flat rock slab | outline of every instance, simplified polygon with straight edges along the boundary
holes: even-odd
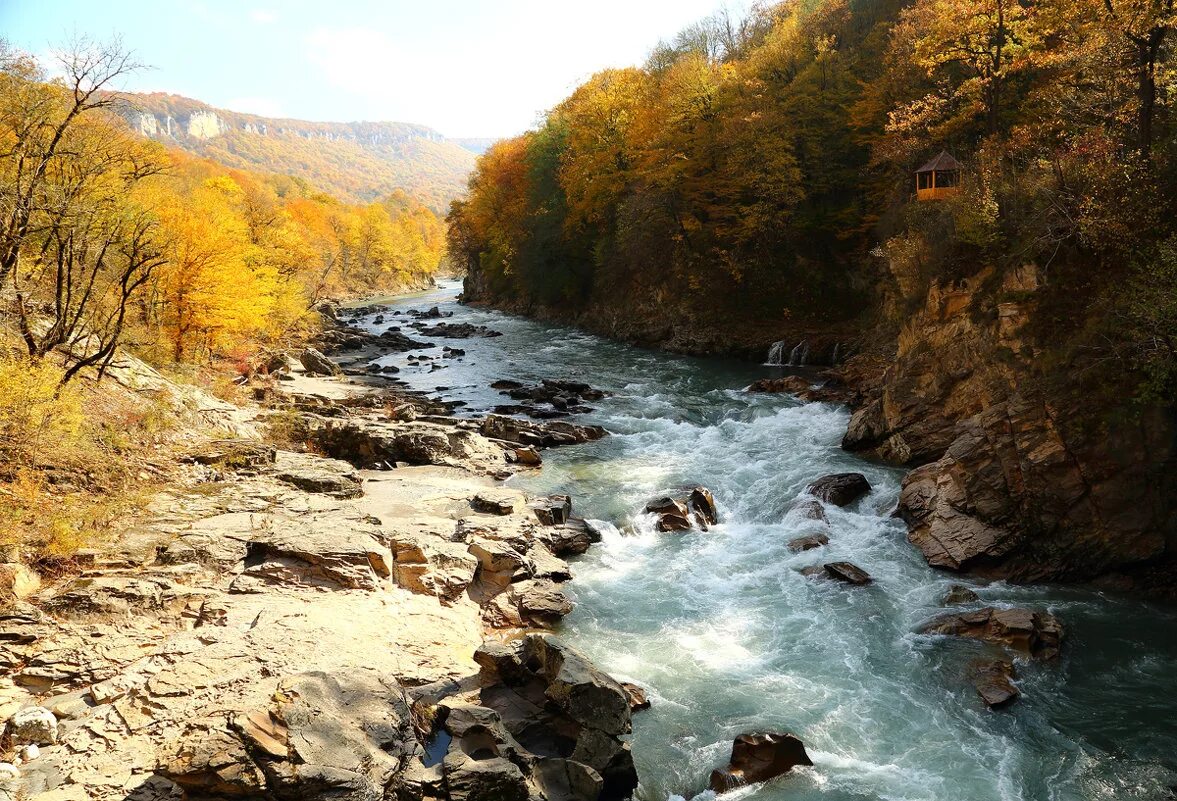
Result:
[[[522,505],[523,499],[519,494],[507,491],[489,490],[484,490],[471,497],[470,504],[475,511],[503,516],[512,514],[518,506]]]
[[[361,478],[351,465],[341,460],[328,459],[309,454],[300,454],[283,452],[275,464],[274,478],[308,493],[323,494],[342,499],[360,497],[363,493]]]

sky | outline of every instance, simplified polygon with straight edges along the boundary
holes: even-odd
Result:
[[[0,38],[43,59],[76,34],[106,41],[116,35],[146,68],[126,80],[121,88],[128,91],[167,91],[235,111],[319,121],[398,121],[425,124],[451,137],[501,137],[523,132],[588,76],[603,68],[641,64],[655,44],[725,5],[734,12],[745,6],[737,0],[437,0],[236,0],[0,0]]]

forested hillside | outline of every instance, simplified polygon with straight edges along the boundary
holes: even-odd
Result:
[[[451,251],[467,265],[466,300],[572,321],[617,337],[683,351],[765,354],[772,341],[823,364],[857,353],[841,370],[860,403],[845,446],[913,467],[900,507],[932,563],[1029,579],[1079,578],[1119,571],[1139,576],[1145,565],[1173,558],[1177,528],[1171,500],[1177,337],[1177,70],[1177,11],[1172,0],[814,0],[763,5],[743,20],[719,13],[657,47],[643,67],[599,72],[554,109],[537,129],[490,148],[449,218]],[[946,150],[952,187],[916,199],[916,170]],[[1163,573],[1140,579],[1173,586]]]
[[[269,118],[214,108],[198,101],[173,94],[129,94],[121,113],[145,136],[231,167],[296,176],[333,195],[351,202],[370,202],[400,190],[440,212],[459,194],[474,163],[476,152],[422,125],[388,122],[327,123]]]
[[[30,561],[68,557],[135,482],[126,454],[150,445],[164,420],[151,405],[131,411],[102,407],[80,379],[102,374],[126,350],[175,375],[193,378],[209,368],[207,380],[219,384],[256,368],[261,351],[299,341],[315,328],[311,307],[326,297],[353,297],[429,286],[444,254],[444,228],[438,216],[400,190],[371,204],[349,204],[320,191],[303,179],[236,169],[143,138],[126,123],[124,99],[105,91],[127,71],[128,57],[116,48],[75,50],[63,63],[67,78],[50,81],[33,58],[0,45],[0,177],[4,201],[0,209],[0,546],[22,549]]]
[[[1172,68],[1174,9],[1168,0],[970,0],[962,4],[940,0],[823,0],[772,4],[739,21],[721,14],[658,46],[644,67],[601,71],[550,112],[539,129],[497,145],[481,160],[467,200],[455,205],[451,219],[455,250],[467,254],[483,297],[578,306],[657,298],[678,313],[705,320],[716,311],[728,322],[849,319],[882,310],[898,323],[909,300],[921,301],[926,280],[960,278],[988,264],[1000,269],[1029,262],[1049,266],[1053,284],[1068,298],[1076,280],[1091,294],[1170,268],[1175,176]],[[949,203],[914,204],[913,170],[945,148],[966,164],[964,191]],[[1123,313],[1133,316],[1131,297],[1119,292]]]

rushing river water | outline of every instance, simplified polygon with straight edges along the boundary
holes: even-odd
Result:
[[[833,404],[801,404],[785,395],[752,395],[741,389],[773,369],[727,361],[686,358],[635,349],[577,331],[456,305],[456,283],[435,291],[389,302],[391,309],[440,307],[455,314],[446,322],[485,324],[503,337],[432,341],[466,351],[439,370],[407,362],[408,353],[382,357],[408,386],[463,403],[472,414],[511,401],[487,386],[496,379],[562,378],[583,381],[612,394],[578,419],[603,425],[613,435],[592,444],[545,451],[543,471],[512,478],[513,485],[537,493],[568,493],[577,515],[612,522],[618,529],[573,565],[575,609],[558,633],[616,677],[648,687],[654,708],[635,715],[633,741],[642,801],[698,794],[712,768],[725,764],[734,735],[757,729],[790,731],[802,738],[816,766],[724,796],[735,801],[890,799],[981,801],[1001,799],[1165,799],[1177,780],[1177,610],[1088,591],[1055,587],[975,586],[984,604],[1033,606],[1055,612],[1068,629],[1063,658],[1055,664],[1018,664],[1023,698],[1007,711],[987,711],[963,676],[966,664],[984,651],[976,642],[915,635],[918,625],[942,610],[938,601],[957,578],[930,569],[905,539],[904,525],[892,517],[903,472],[856,458],[838,448],[849,414]],[[829,547],[795,555],[785,547],[790,539],[813,531],[813,523],[788,513],[810,480],[848,469],[865,473],[875,490],[848,509],[829,508]],[[713,489],[722,521],[707,533],[656,534],[640,513],[646,500],[690,482]],[[843,558],[865,568],[876,581],[866,588],[804,578],[798,568]],[[373,331],[409,320],[391,315]]]

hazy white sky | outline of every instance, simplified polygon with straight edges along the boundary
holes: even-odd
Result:
[[[641,63],[657,41],[726,5],[735,12],[747,5],[739,0],[448,0],[153,0],[0,0],[0,34],[27,51],[41,55],[76,32],[103,39],[118,34],[141,62],[152,66],[125,82],[125,90],[166,91],[193,97],[220,107],[268,115],[332,121],[395,120],[427,124],[450,136],[503,136],[523,131],[585,78],[601,68]]]

